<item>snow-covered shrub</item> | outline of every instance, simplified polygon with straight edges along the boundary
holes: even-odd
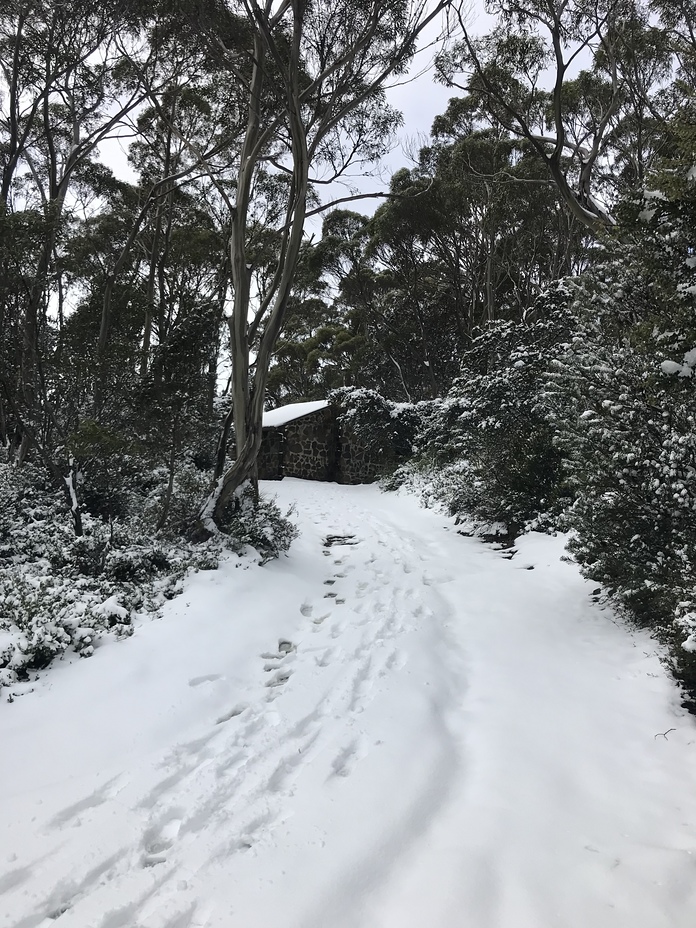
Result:
[[[567,517],[575,535],[571,548],[586,575],[598,581],[638,621],[672,644],[676,671],[691,693],[696,695],[696,657],[693,653],[696,628],[696,417],[696,257],[696,181],[673,196],[668,189],[650,192],[634,206],[621,239],[608,248],[605,261],[578,281],[574,309],[579,326],[554,365],[547,400],[558,446],[567,462],[567,477],[576,500]]]
[[[415,438],[424,416],[431,405],[428,401],[415,404],[393,402],[372,389],[347,387],[332,391],[329,397],[330,405],[337,409],[341,423],[360,443],[372,459],[381,460],[385,473],[412,456]]]
[[[503,524],[503,534],[514,534],[533,519],[537,526],[558,510],[563,492],[561,458],[540,402],[549,363],[567,332],[568,322],[563,308],[569,299],[569,287],[561,282],[538,299],[528,321],[492,323],[477,337],[463,357],[461,373],[446,397],[432,409],[417,439],[419,466],[431,467],[428,496],[443,503],[452,515],[471,517],[482,526]]]
[[[265,563],[288,550],[292,542],[298,535],[298,528],[291,519],[291,511],[283,515],[274,500],[263,496],[257,497],[252,487],[248,484],[241,489],[232,505],[227,508],[221,528],[233,550],[241,554],[246,546],[255,549],[261,557],[261,563]]]
[[[121,637],[131,634],[135,615],[156,611],[164,601],[175,595],[185,574],[191,569],[209,569],[215,566],[225,538],[215,539],[205,546],[194,546],[175,536],[154,538],[137,523],[107,522],[86,514],[83,519],[84,535],[76,539],[60,493],[46,482],[41,471],[28,466],[17,468],[2,463],[0,473],[0,687],[24,680],[64,653],[75,653],[87,657],[105,635]]]
[[[131,633],[135,616],[155,611],[180,590],[183,577],[192,569],[215,569],[222,549],[248,555],[253,547],[262,563],[288,549],[298,530],[269,499],[252,506],[248,497],[240,498],[223,531],[201,546],[186,537],[201,501],[210,487],[211,473],[193,464],[196,442],[163,450],[143,435],[120,433],[86,421],[69,441],[80,461],[78,487],[82,508],[82,536],[76,537],[61,488],[53,485],[42,470],[29,463],[19,468],[0,463],[0,686],[24,680],[66,652],[88,657],[104,635],[120,637]]]

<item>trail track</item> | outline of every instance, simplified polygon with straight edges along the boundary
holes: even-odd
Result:
[[[696,725],[685,713],[648,637],[628,630],[590,597],[592,589],[562,557],[560,540],[529,535],[514,557],[458,534],[451,521],[418,507],[417,501],[369,488],[285,481],[268,487],[286,504],[296,500],[302,533],[287,559],[245,571],[233,557],[219,571],[195,575],[160,620],[141,626],[131,640],[99,648],[92,659],[52,668],[31,693],[0,709],[0,928],[479,928],[691,928],[696,921]]]

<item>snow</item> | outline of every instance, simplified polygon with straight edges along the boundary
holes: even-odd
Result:
[[[672,375],[677,374],[682,375],[684,369],[684,365],[668,360],[664,360],[660,365],[662,372],[668,375]]]
[[[663,373],[670,375],[678,374],[681,377],[691,377],[696,363],[696,349],[692,349],[684,354],[684,359],[682,364],[669,360],[661,362],[660,367]]]
[[[692,928],[696,906],[696,726],[662,668],[658,647],[643,633],[629,630],[592,598],[593,588],[563,556],[563,538],[531,534],[520,540],[515,554],[460,535],[453,524],[405,495],[382,494],[373,486],[347,487],[286,479],[268,486],[284,507],[295,501],[303,533],[288,555],[259,569],[230,554],[219,570],[195,573],[158,620],[139,625],[133,638],[101,646],[90,659],[60,662],[11,705],[0,705],[0,928],[466,928]]]
[[[63,478],[71,498],[71,511],[74,513],[78,511],[79,507],[74,485],[73,480],[74,473],[73,469],[74,465],[74,459],[70,457],[69,465],[70,469],[68,474]]]
[[[213,518],[213,514],[222,490],[225,475],[221,475],[216,482],[201,511],[200,516],[201,522],[204,528],[212,535],[217,534],[219,530]]]
[[[325,400],[307,402],[290,404],[263,413],[263,427],[279,427],[284,425],[291,421],[305,416],[325,408],[330,404]]]
[[[129,611],[119,603],[117,595],[113,595],[96,607],[94,611],[98,614],[104,616],[114,616],[121,619],[129,619]]]

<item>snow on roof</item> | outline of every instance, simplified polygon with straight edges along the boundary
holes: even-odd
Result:
[[[325,408],[330,404],[325,400],[290,404],[263,413],[263,427],[280,427],[291,421],[298,419]]]

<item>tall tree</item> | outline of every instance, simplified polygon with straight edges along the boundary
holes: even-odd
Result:
[[[143,99],[139,86],[124,87],[116,75],[125,58],[115,36],[120,33],[132,56],[148,55],[135,30],[117,6],[84,0],[68,5],[47,3],[42,0],[12,0],[0,14],[0,80],[5,85],[0,120],[3,156],[0,162],[0,232],[7,237],[17,225],[17,213],[24,213],[34,232],[33,267],[2,294],[6,301],[1,314],[16,339],[16,373],[0,370],[2,391],[14,421],[12,453],[22,462],[33,446],[58,481],[65,478],[76,530],[81,531],[72,466],[56,461],[56,445],[65,443],[65,429],[51,395],[49,367],[53,349],[50,336],[55,327],[51,314],[53,300],[57,302],[59,327],[62,322],[64,304],[59,256],[60,235],[69,221],[70,198],[91,190],[100,171],[94,164],[99,144],[111,136]]]
[[[638,0],[493,0],[488,7],[498,20],[492,32],[476,38],[462,21],[462,41],[440,58],[439,67],[443,82],[463,89],[479,100],[482,111],[511,133],[525,140],[541,160],[575,218],[596,232],[613,224],[605,192],[598,188],[598,176],[612,162],[611,139],[631,130],[631,145],[639,150],[634,160],[641,162],[635,173],[644,173],[643,161],[651,146],[650,133],[646,133],[646,116],[661,116],[657,95],[664,86],[671,71],[670,53],[658,30],[652,28],[647,7]],[[590,58],[591,66],[575,73]]]
[[[230,330],[232,358],[232,405],[221,436],[214,490],[201,506],[196,530],[201,536],[210,533],[238,489],[253,476],[261,441],[263,407],[269,367],[285,319],[301,249],[312,186],[343,175],[352,162],[375,159],[398,118],[385,104],[383,85],[390,75],[405,71],[421,32],[451,6],[451,0],[439,0],[431,5],[422,0],[344,0],[328,5],[310,5],[300,0],[284,0],[280,3],[243,0],[226,4],[227,22],[242,20],[248,39],[245,48],[225,48],[227,67],[246,92],[245,110],[247,126],[239,160],[230,242],[230,259],[234,298]],[[254,231],[260,181],[270,173],[275,175],[275,189],[282,191],[282,217],[278,227],[273,271],[256,291],[248,244]],[[224,450],[233,424],[237,459],[225,469]],[[216,26],[217,41],[224,43],[225,29]]]

